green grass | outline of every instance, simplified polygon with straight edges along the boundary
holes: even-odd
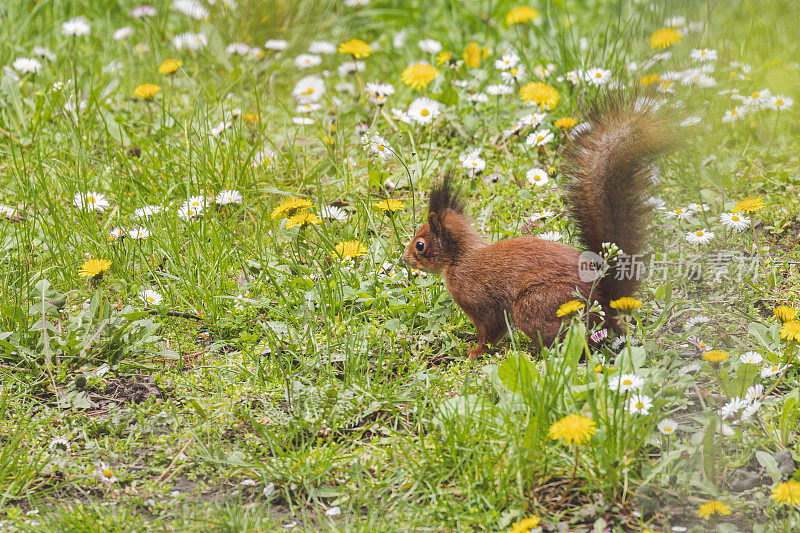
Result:
[[[735,88],[743,97],[766,88],[800,102],[797,33],[800,10],[791,2],[641,2],[585,0],[540,1],[541,22],[507,27],[503,19],[515,1],[374,1],[360,8],[332,2],[215,1],[206,20],[193,20],[159,0],[155,18],[131,19],[135,3],[18,1],[0,7],[1,61],[8,68],[0,74],[0,203],[11,207],[0,221],[0,525],[11,530],[82,531],[180,530],[503,531],[525,517],[538,516],[546,527],[669,531],[673,525],[705,530],[792,531],[798,527],[797,509],[772,500],[771,490],[797,473],[800,388],[796,342],[781,339],[773,307],[800,304],[800,219],[797,110],[758,109],[733,122],[722,122],[724,112],[741,103],[725,92]],[[464,357],[475,340],[474,327],[452,301],[439,277],[406,271],[401,252],[424,215],[427,188],[448,171],[458,178],[477,226],[491,240],[556,231],[578,244],[564,207],[560,172],[564,135],[552,123],[563,116],[576,117],[598,88],[557,79],[572,70],[604,67],[620,82],[636,86],[644,75],[697,68],[688,55],[699,47],[717,50],[713,88],[672,83],[673,93],[658,93],[679,119],[697,115],[699,124],[678,128],[685,143],[661,164],[662,183],[652,191],[671,209],[704,202],[709,208],[682,222],[658,212],[650,236],[656,259],[673,265],[664,275],[650,277],[638,295],[645,305],[632,316],[633,341],[586,348],[588,332],[578,320],[568,323],[563,342],[537,355],[524,335],[514,334],[479,362]],[[472,105],[468,94],[502,82],[493,62],[511,48],[520,53],[526,84],[538,65],[556,65],[547,81],[561,96],[541,125],[557,135],[542,152],[500,134],[528,112],[517,92]],[[479,67],[439,65],[441,75],[424,90],[414,91],[399,80],[408,62],[435,59],[416,45],[423,38],[437,39],[458,60],[472,41],[489,50]],[[341,43],[355,37],[373,44],[362,73],[341,75],[342,54],[321,55],[321,65],[301,71],[292,62],[315,39]],[[272,210],[289,197],[309,199],[318,217],[331,205],[346,209],[346,218],[292,229]],[[298,126],[291,92],[300,77],[325,72],[326,92],[310,126]],[[552,423],[574,412],[593,418],[598,430],[586,445],[566,446],[547,435]],[[653,54],[649,36],[676,15],[696,24],[662,61],[642,70]],[[648,414],[631,413],[607,381],[622,372],[637,374],[652,405]],[[432,126],[406,125],[391,113],[420,95],[442,101],[442,113]],[[720,251],[758,258],[757,274],[715,281],[709,269]],[[757,383],[767,394],[752,420],[721,419],[719,408]],[[718,217],[747,196],[762,196],[765,205],[741,234],[725,228]],[[226,188],[241,192],[242,203],[208,204],[200,217],[183,220],[177,210],[190,197],[213,197]],[[235,41],[258,47],[271,38],[288,40],[287,50],[237,58],[224,50]],[[55,55],[36,74],[13,71],[16,58],[33,56],[33,46],[46,46]],[[384,161],[362,147],[357,126],[384,136],[395,154]],[[392,83],[396,91],[382,110],[369,103],[361,85],[375,81]],[[103,194],[110,204],[102,213],[76,208],[73,198],[90,190]],[[203,32],[209,43],[202,50],[177,50],[172,39],[183,32]],[[466,175],[458,157],[479,147],[487,166],[481,176]],[[92,33],[75,38],[60,35],[62,22],[85,15]],[[89,257],[111,261],[111,268],[95,280],[77,275]],[[732,513],[706,521],[696,514],[701,503],[723,501]],[[336,244],[357,240],[366,252],[352,261],[338,257]],[[717,368],[704,361],[698,341],[731,355]],[[552,168],[548,185],[534,188],[524,176],[531,167]],[[689,245],[685,234],[703,227],[716,233],[708,245]],[[696,280],[673,264],[689,259],[705,265],[705,276]],[[111,230],[147,227],[148,239],[110,238]],[[156,83],[162,90],[149,102],[133,96],[141,83]],[[390,215],[373,207],[386,197],[404,201],[404,208]],[[780,377],[760,377],[759,370],[786,361],[792,364]],[[184,63],[173,75],[158,74],[158,66],[171,57]],[[666,417],[678,422],[677,434],[665,436],[655,426]],[[765,361],[754,366],[739,361],[744,352],[757,351]],[[164,208],[145,220],[134,213],[147,204]],[[134,35],[119,43],[110,35],[127,24]],[[159,292],[162,302],[145,304],[144,290]],[[553,210],[554,216],[528,222],[539,210]],[[262,150],[271,154],[268,164],[253,165]],[[685,322],[701,315],[709,319],[688,329]],[[405,30],[405,44],[392,43]]]

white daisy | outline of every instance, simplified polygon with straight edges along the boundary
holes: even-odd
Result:
[[[366,63],[363,61],[348,61],[341,63],[337,69],[337,71],[340,77],[346,77],[355,73],[364,71],[366,67]]]
[[[634,374],[618,374],[608,378],[608,389],[610,390],[624,392],[640,390],[646,381],[644,379]]]
[[[760,353],[753,351],[749,351],[740,355],[740,361],[741,363],[757,365],[761,364],[763,361],[763,357]]]
[[[136,7],[131,10],[130,15],[133,18],[141,19],[142,18],[154,17],[157,13],[156,9],[151,6],[147,5],[141,5]]]
[[[551,231],[545,232],[536,236],[540,239],[549,241],[553,241],[557,242],[562,240],[564,236],[563,234],[557,231]]]
[[[33,46],[32,53],[37,56],[47,59],[49,61],[56,61],[56,55],[46,47],[38,46]]]
[[[526,139],[526,144],[529,146],[543,146],[551,142],[554,138],[554,134],[548,130],[542,129],[528,135]]]
[[[84,36],[89,34],[91,29],[90,25],[85,17],[77,17],[63,23],[61,33],[66,36]]]
[[[176,35],[173,39],[173,44],[177,50],[187,49],[190,50],[199,50],[206,47],[208,43],[208,40],[205,34],[201,33],[195,33],[187,32]]]
[[[547,184],[549,180],[548,174],[545,170],[537,168],[531,168],[526,173],[526,178],[533,186],[541,187]]]
[[[793,104],[793,99],[787,96],[781,95],[777,95],[770,97],[768,102],[766,106],[770,109],[777,110],[783,110],[790,109]]]
[[[586,71],[585,76],[586,81],[594,85],[603,85],[607,83],[611,80],[611,72],[609,69],[595,68],[591,68]]]
[[[688,330],[696,326],[709,322],[709,318],[701,315],[690,318],[684,325],[685,330]]]
[[[263,149],[255,153],[251,165],[253,167],[260,167],[265,166],[267,167],[272,166],[276,158],[276,153],[269,148],[263,148]]]
[[[462,167],[465,168],[470,176],[474,176],[484,170],[486,166],[486,163],[484,159],[480,157],[480,148],[466,154],[462,154],[459,158],[462,164]]]
[[[319,76],[311,75],[300,79],[296,84],[292,92],[293,97],[300,103],[311,103],[316,102],[322,98],[326,90],[324,81]]]
[[[184,220],[188,220],[202,216],[203,212],[203,206],[193,205],[188,201],[185,201],[178,209],[177,215]]]
[[[127,232],[130,237],[136,240],[140,240],[148,238],[150,235],[150,231],[146,227],[138,226],[140,227],[135,227]]]
[[[130,26],[126,26],[118,29],[112,34],[112,39],[116,41],[121,41],[125,40],[133,34],[133,30]]]
[[[320,209],[320,218],[335,220],[335,221],[342,222],[346,221],[348,216],[348,212],[337,206],[331,205],[329,206],[322,206]]]
[[[691,373],[695,372],[701,369],[702,367],[700,363],[691,363],[682,367],[678,370],[678,374],[681,376]]]
[[[148,219],[149,217],[159,213],[162,211],[162,207],[157,205],[146,205],[142,207],[135,209],[134,214],[134,218],[144,219]]]
[[[241,204],[243,199],[242,195],[239,191],[235,190],[230,190],[226,189],[221,191],[217,194],[215,198],[215,202],[220,205],[237,204]]]
[[[760,371],[760,376],[763,378],[772,377],[782,373],[790,366],[787,364],[773,364],[767,367],[766,367]]]
[[[313,54],[323,54],[328,55],[337,53],[337,47],[333,43],[325,41],[312,41],[309,45],[309,52]]]
[[[749,218],[739,213],[724,213],[720,215],[720,221],[723,226],[734,230],[740,232],[749,227],[751,222]]]
[[[547,79],[551,75],[555,69],[555,65],[553,63],[549,63],[546,65],[537,64],[533,69],[534,75],[543,80]]]
[[[555,214],[553,211],[549,210],[541,210],[534,213],[533,214],[530,219],[532,221],[536,221],[542,219],[551,217]]]
[[[669,211],[668,210],[666,214],[668,218],[676,218],[680,220],[685,221],[689,219],[693,215],[692,211],[686,208],[676,208]]]
[[[488,96],[484,93],[479,92],[477,93],[473,93],[469,95],[468,99],[473,103],[484,103],[488,102]]]
[[[92,191],[88,191],[84,193],[79,192],[74,195],[73,202],[78,209],[102,212],[111,205],[110,204],[103,193]]]
[[[739,419],[743,422],[749,422],[752,418],[759,410],[762,404],[758,401],[753,401],[746,407],[742,411]]]
[[[486,93],[493,96],[499,96],[506,95],[510,94],[514,92],[514,88],[511,86],[503,84],[494,84],[486,86]]]
[[[440,104],[432,99],[425,97],[417,97],[410,105],[408,111],[409,117],[414,121],[420,124],[427,124],[433,121],[440,113]]]
[[[695,116],[690,116],[686,118],[679,124],[683,127],[689,127],[697,124],[701,122],[701,117]]]
[[[140,296],[143,301],[148,305],[160,305],[163,300],[163,296],[155,290],[150,289],[146,289],[141,292]]]
[[[653,404],[651,397],[647,396],[648,395],[634,394],[626,401],[626,409],[632,414],[648,415]]]
[[[225,50],[227,54],[235,56],[245,56],[249,54],[251,50],[250,46],[245,43],[239,42],[235,42],[228,45]]]
[[[678,429],[678,424],[675,420],[668,418],[664,418],[656,426],[659,432],[665,435],[671,435],[675,433]]]
[[[284,40],[278,39],[270,39],[265,42],[264,47],[269,50],[280,51],[285,50],[288,46],[288,42]]]
[[[424,39],[417,42],[420,49],[424,52],[432,54],[437,54],[442,50],[442,46],[440,42],[433,39]]]
[[[686,233],[686,239],[689,243],[697,245],[701,245],[706,244],[712,240],[715,236],[714,232],[704,229],[697,229],[699,230],[691,231]]]
[[[321,56],[317,55],[309,54],[299,54],[294,60],[294,65],[299,68],[302,69],[310,68],[321,64],[322,60]]]
[[[741,410],[748,406],[750,402],[749,401],[739,397],[734,397],[721,407],[718,412],[723,419],[728,418],[737,414]]]
[[[313,103],[306,103],[304,104],[298,104],[295,108],[295,112],[300,114],[305,113],[309,113],[317,111],[323,107],[319,104]]]
[[[201,3],[196,0],[174,0],[171,8],[187,16],[196,20],[206,20],[209,16],[209,12]]]
[[[21,73],[28,73],[37,74],[41,70],[42,66],[41,62],[36,59],[32,58],[19,57],[13,61],[12,66],[15,70]]]
[[[114,240],[120,239],[124,237],[125,235],[125,230],[124,230],[120,227],[114,227],[109,233],[109,237]]]
[[[386,159],[394,155],[392,147],[388,141],[377,133],[373,133],[371,134],[365,134],[362,138],[362,145],[371,152],[382,159]]]
[[[665,201],[661,198],[650,196],[645,201],[645,203],[655,210],[664,210],[666,205]]]
[[[721,122],[731,122],[740,118],[746,113],[745,109],[739,106],[735,106],[734,108],[729,110],[725,111],[724,115]]]
[[[501,79],[507,84],[512,84],[520,82],[525,76],[525,69],[523,65],[519,64],[518,65],[500,72]]]
[[[520,62],[520,57],[515,53],[510,53],[502,55],[501,59],[497,59],[494,64],[496,69],[501,70],[506,70],[514,67]]]
[[[748,388],[745,395],[745,399],[750,402],[757,401],[763,394],[764,388],[762,384],[756,384],[749,387]]]
[[[693,49],[690,53],[690,58],[694,61],[713,61],[717,60],[717,51],[712,49]]]

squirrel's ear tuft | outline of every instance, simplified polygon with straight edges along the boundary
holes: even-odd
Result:
[[[440,184],[436,185],[431,191],[429,202],[429,213],[437,213],[441,215],[447,210],[451,210],[463,214],[464,208],[459,196],[459,191],[453,188],[451,177],[449,172]]]
[[[429,211],[427,219],[429,226],[430,230],[435,236],[439,236],[442,230],[441,219],[441,213],[433,211]]]

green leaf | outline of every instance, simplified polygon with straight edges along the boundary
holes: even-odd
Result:
[[[534,365],[525,357],[519,354],[513,354],[500,364],[497,371],[498,378],[507,388],[513,392],[523,392],[533,385],[539,379],[539,374]]]
[[[755,365],[747,363],[742,363],[738,368],[734,377],[731,381],[729,387],[731,397],[735,396],[744,397],[748,387],[753,385],[758,374],[758,370]]]

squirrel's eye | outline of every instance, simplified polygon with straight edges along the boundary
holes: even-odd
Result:
[[[420,253],[424,252],[426,246],[424,241],[422,240],[418,240],[415,245],[416,251]]]

